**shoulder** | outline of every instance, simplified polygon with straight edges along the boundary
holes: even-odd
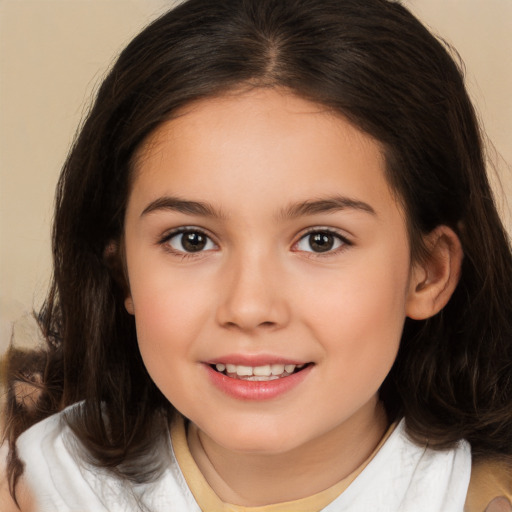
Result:
[[[17,443],[19,457],[24,463],[25,467],[23,475],[24,484],[30,492],[38,512],[84,512],[84,503],[89,510],[96,512],[123,512],[134,510],[171,511],[198,510],[182,483],[177,465],[169,448],[168,429],[165,436],[155,435],[155,449],[161,461],[161,467],[157,476],[148,482],[136,483],[120,476],[107,468],[95,465],[66,420],[67,414],[81,404],[77,404],[34,425],[20,436]],[[32,510],[22,508],[23,512]]]
[[[28,490],[23,478],[21,478],[16,488],[17,506],[10,493],[6,471],[7,451],[8,453],[7,445],[5,444],[0,447],[0,502],[2,505],[1,512],[30,512],[34,510],[32,497]]]
[[[6,479],[2,473],[0,483],[0,502],[2,505],[2,512],[31,512],[35,510],[33,503],[33,498],[31,494],[24,483],[22,478],[16,488],[16,494],[18,505],[16,504],[9,491]]]
[[[512,512],[512,461],[492,460],[475,462],[472,468],[471,476],[465,508],[465,512]]]
[[[50,457],[54,456],[63,437],[66,427],[64,419],[65,411],[47,417],[47,418],[35,424],[21,434],[17,441],[16,445],[19,458],[26,464],[31,464],[34,462],[40,462],[46,457]]]
[[[78,441],[73,434],[66,421],[66,413],[78,405],[74,405],[59,413],[53,415],[32,426],[19,437],[16,444],[18,457],[24,465],[24,469],[20,488],[30,495],[39,510],[65,511],[70,510],[79,510],[78,506],[86,497],[89,503],[94,503],[95,494],[84,476],[88,471],[87,463],[81,455],[82,451],[78,449]]]

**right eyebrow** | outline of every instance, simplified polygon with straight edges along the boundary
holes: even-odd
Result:
[[[186,200],[171,196],[163,196],[153,201],[145,207],[141,215],[141,217],[153,212],[163,210],[169,210],[191,215],[218,218],[223,218],[224,216],[221,212],[215,209],[211,204],[203,202]]]

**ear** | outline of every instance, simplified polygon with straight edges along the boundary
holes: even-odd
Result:
[[[135,314],[133,301],[131,295],[128,295],[125,299],[124,303],[126,311],[130,314],[133,315]]]
[[[116,282],[122,289],[126,297],[124,302],[125,308],[129,314],[134,314],[134,308],[133,301],[130,294],[125,262],[123,238],[119,240],[111,240],[106,246],[103,253],[103,259],[110,273]]]
[[[463,256],[460,240],[453,230],[444,225],[439,226],[426,236],[424,242],[427,252],[426,257],[412,266],[409,292],[406,305],[406,316],[416,320],[424,320],[438,313],[448,302],[458,284]]]

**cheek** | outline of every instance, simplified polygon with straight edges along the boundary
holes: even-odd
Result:
[[[385,374],[394,361],[398,348],[405,319],[405,308],[407,299],[409,262],[407,253],[395,255],[391,254],[386,257],[368,259],[350,267],[350,271],[340,273],[337,277],[326,282],[322,290],[313,288],[314,294],[310,293],[308,302],[303,304],[304,308],[308,308],[309,328],[315,332],[315,337],[321,340],[329,354],[335,356],[348,373],[364,369],[366,374],[369,370]]]
[[[136,321],[140,326],[141,334],[148,331],[163,332],[170,330],[179,333],[184,331],[180,326],[186,326],[189,331],[197,322],[197,318],[202,304],[208,301],[209,291],[208,280],[204,274],[193,270],[183,271],[177,271],[161,257],[147,261],[135,261],[129,271],[131,292],[135,310]]]
[[[193,341],[199,337],[201,329],[208,321],[209,308],[205,307],[208,302],[208,288],[194,279],[184,280],[167,268],[161,269],[155,265],[150,269],[146,268],[144,272],[137,272],[136,266],[131,271],[132,278],[130,282],[135,315],[138,342],[142,357],[150,374],[154,380],[158,380],[158,373],[167,372],[173,367],[179,368],[179,357],[190,354],[193,348]]]
[[[199,335],[199,327],[202,323],[198,320],[197,305],[191,298],[181,296],[181,300],[174,294],[154,294],[146,300],[139,294],[135,312],[135,318],[139,350],[145,366],[152,380],[167,399],[177,407],[183,408],[184,396],[186,402],[199,393],[194,384],[187,376],[188,363],[194,360],[194,341]]]
[[[174,297],[152,295],[149,301],[141,301],[139,295],[135,308],[135,318],[139,345],[153,346],[159,350],[177,348],[181,345],[186,345],[188,338],[193,337],[195,332],[199,325],[197,301],[180,296],[181,301]]]

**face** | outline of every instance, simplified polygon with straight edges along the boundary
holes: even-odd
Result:
[[[403,213],[385,179],[385,164],[379,144],[343,119],[315,104],[279,90],[257,90],[198,102],[188,107],[181,116],[160,126],[139,151],[125,219],[125,251],[130,293],[125,307],[135,315],[140,352],[151,377],[170,402],[197,426],[202,434],[226,449],[276,454],[322,440],[358,419],[371,422],[375,414],[378,390],[394,362],[411,297],[410,251]]]

